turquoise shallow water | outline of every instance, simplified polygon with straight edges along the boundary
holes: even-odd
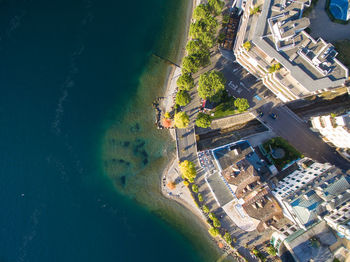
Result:
[[[35,262],[46,261],[214,261],[218,255],[216,249],[212,248],[205,231],[185,209],[161,197],[158,184],[160,172],[173,153],[174,147],[167,134],[153,128],[153,114],[149,103],[161,92],[169,66],[152,56],[152,52],[172,58],[177,59],[177,49],[184,36],[182,30],[188,16],[188,0],[111,1],[107,0],[46,1],[40,0],[22,0],[10,1],[2,0],[0,4],[0,135],[1,139],[0,176],[0,206],[2,211],[0,218],[0,262],[25,261]]]

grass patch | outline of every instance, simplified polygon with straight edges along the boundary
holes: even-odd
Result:
[[[341,40],[334,43],[334,45],[338,53],[337,58],[339,60],[346,66],[349,68],[350,68],[350,39],[344,39],[346,40]]]
[[[240,113],[237,109],[234,104],[235,99],[234,97],[230,97],[227,92],[224,92],[221,103],[217,106],[216,107],[214,111],[214,115],[212,118],[212,119],[216,119]]]
[[[303,157],[303,155],[288,143],[288,141],[280,137],[276,137],[271,139],[264,143],[263,142],[263,146],[266,152],[268,152],[273,160],[274,163],[278,170],[282,170],[287,164],[293,161]],[[273,159],[271,155],[270,149],[270,145],[272,149],[282,148],[285,152],[285,154],[283,158],[279,159]]]

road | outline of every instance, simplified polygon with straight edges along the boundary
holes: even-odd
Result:
[[[273,132],[289,141],[296,149],[306,156],[323,163],[328,162],[344,170],[350,169],[350,163],[340,156],[335,149],[326,144],[317,134],[312,132],[306,123],[284,105],[280,104],[276,105],[272,103],[268,103],[259,108],[265,114],[260,118]],[[275,113],[277,116],[277,120],[270,117],[270,113]]]

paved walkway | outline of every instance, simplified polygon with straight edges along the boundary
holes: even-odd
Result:
[[[342,40],[347,38],[350,39],[350,23],[346,25],[335,23],[331,21],[325,11],[325,6],[326,0],[318,0],[318,2],[314,8],[309,16],[310,21],[311,35],[315,38],[322,37],[324,40],[332,42],[339,40]]]

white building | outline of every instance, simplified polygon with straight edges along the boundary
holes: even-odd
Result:
[[[336,208],[335,208],[327,215],[324,218],[328,225],[336,231],[340,237],[344,237],[350,240],[350,202],[344,202],[343,204]]]
[[[280,203],[283,209],[283,213],[288,219],[292,221],[300,227],[305,229],[310,225],[314,223],[317,218],[317,212],[315,212],[322,200],[315,192],[313,189],[313,182],[322,175],[327,173],[332,167],[330,164],[326,163],[325,164],[314,162],[306,158],[304,158],[298,161],[299,168],[278,182],[277,187],[271,192]]]
[[[310,24],[309,18],[302,17],[303,9],[311,5],[311,0],[297,0],[293,1],[279,0],[246,0],[242,8],[244,12],[239,26],[234,48],[234,53],[238,62],[251,73],[262,80],[265,86],[271,90],[276,96],[284,102],[295,100],[343,86],[348,76],[348,70],[341,62],[336,59],[337,53],[333,45],[320,38],[316,39],[312,38],[305,30]]]
[[[331,142],[335,146],[339,148],[350,148],[350,111],[346,114],[341,116],[335,117],[328,115],[324,116],[312,117],[311,120],[313,129],[319,131],[323,138],[326,142]]]

